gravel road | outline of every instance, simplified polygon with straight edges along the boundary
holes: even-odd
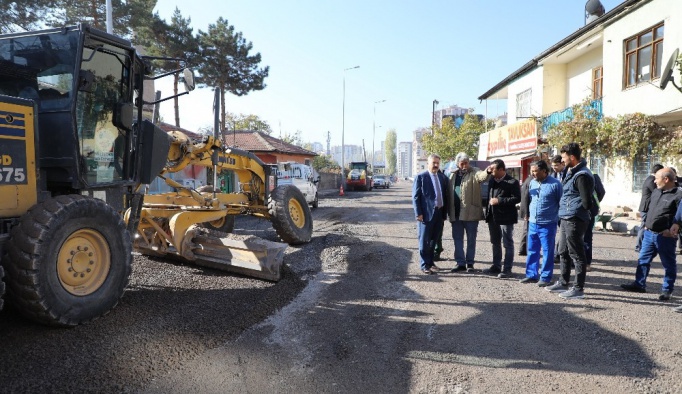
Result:
[[[521,284],[524,259],[516,256],[513,279],[498,279],[479,272],[425,276],[418,271],[416,229],[410,202],[410,185],[405,181],[390,189],[326,196],[314,212],[315,230],[311,244],[287,248],[285,277],[277,284],[136,255],[130,286],[118,307],[102,319],[71,329],[46,328],[23,320],[10,306],[0,313],[0,392],[261,393],[268,392],[325,393],[366,392],[370,393],[605,392],[682,393],[681,315],[671,311],[680,299],[663,303],[656,299],[663,273],[659,261],[654,262],[648,294],[621,293],[617,285],[633,279],[636,256],[633,237],[601,232],[595,233],[595,261],[587,279],[585,300],[566,301],[531,284]],[[268,222],[238,217],[235,232],[277,240]],[[492,258],[486,225],[479,225],[477,268],[486,268]],[[444,256],[453,255],[450,226],[446,223]],[[441,268],[453,268],[454,260],[441,262]]]

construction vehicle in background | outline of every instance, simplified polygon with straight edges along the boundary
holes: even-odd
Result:
[[[347,189],[351,191],[356,190],[372,191],[372,179],[371,166],[365,161],[362,162],[353,162],[349,163],[349,172],[346,181]]]
[[[131,270],[133,241],[139,246],[141,236],[148,236],[154,251],[161,255],[176,251],[157,247],[164,236],[189,244],[201,241],[177,232],[189,222],[217,228],[226,214],[247,213],[268,218],[286,218],[293,208],[308,205],[303,202],[287,204],[287,199],[303,198],[288,188],[269,191],[268,174],[261,163],[247,153],[221,153],[220,144],[211,139],[197,145],[178,138],[172,138],[144,117],[145,96],[145,81],[173,74],[153,76],[148,61],[137,54],[130,42],[83,24],[76,26],[30,32],[0,35],[0,257],[0,276],[5,275],[4,282],[0,282],[0,297],[6,288],[9,301],[23,315],[37,322],[57,326],[74,326],[106,314],[117,304],[127,286]],[[171,170],[194,160],[204,161],[206,154],[238,171],[244,197],[233,197],[224,202],[218,198],[178,187],[178,198],[164,201],[165,208],[143,193],[145,185],[151,183],[162,170]],[[293,226],[304,229],[294,235],[284,232],[290,242],[305,241],[307,232],[313,232],[309,210],[300,209],[300,216]],[[176,70],[183,73],[187,90],[193,90],[193,76],[190,70]],[[163,220],[158,212],[167,208],[177,213]],[[180,206],[193,207],[186,212],[177,212]],[[273,221],[274,227],[286,225]],[[193,248],[179,248],[180,253]],[[154,235],[148,228],[156,226]]]

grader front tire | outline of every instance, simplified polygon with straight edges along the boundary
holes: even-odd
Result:
[[[132,250],[131,239],[120,214],[101,200],[77,195],[57,196],[35,206],[24,215],[12,230],[3,264],[7,272],[8,295],[11,301],[24,316],[39,323],[56,326],[73,326],[87,322],[105,314],[115,307],[125,290],[131,272]]]
[[[235,219],[234,215],[227,215],[222,218],[215,221],[203,223],[200,226],[209,230],[213,230],[222,232],[227,233],[232,233],[234,229],[235,225]]]
[[[282,240],[287,243],[293,245],[306,243],[311,240],[313,228],[312,215],[309,207],[303,195],[298,188],[293,185],[281,185],[272,191],[268,205],[269,212],[274,229]]]

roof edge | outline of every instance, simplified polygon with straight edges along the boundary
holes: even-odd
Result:
[[[599,18],[582,27],[541,53],[528,62],[523,66],[505,78],[483,94],[478,97],[479,101],[487,99],[512,82],[532,70],[538,66],[538,62],[595,27],[604,24],[624,11],[633,5],[640,2],[649,2],[652,0],[626,0]]]

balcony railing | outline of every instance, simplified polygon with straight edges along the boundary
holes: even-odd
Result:
[[[569,107],[563,110],[554,112],[542,118],[542,131],[543,135],[546,135],[549,129],[553,126],[558,124],[562,122],[569,121],[573,118],[573,107]],[[597,111],[597,116],[598,120],[602,118],[602,102],[601,98],[596,100],[592,100],[589,105],[590,108],[586,108],[586,110],[593,109]]]

